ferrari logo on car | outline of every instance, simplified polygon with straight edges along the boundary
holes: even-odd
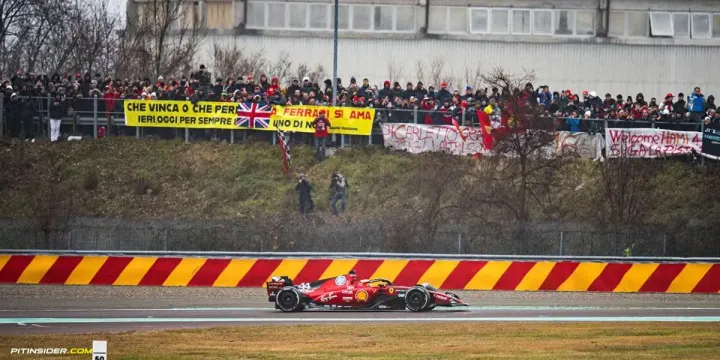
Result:
[[[368,298],[368,294],[365,290],[361,290],[357,292],[356,292],[355,296],[358,301],[366,301]]]
[[[393,287],[389,287],[388,290],[389,294],[394,294],[395,291]]]

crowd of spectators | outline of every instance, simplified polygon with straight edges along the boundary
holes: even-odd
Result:
[[[417,123],[432,124],[451,124],[453,119],[469,124],[478,124],[476,111],[490,109],[495,124],[507,107],[506,101],[511,98],[520,99],[527,113],[556,118],[557,129],[576,131],[598,131],[596,123],[585,119],[621,120],[623,127],[648,127],[650,122],[664,123],[701,123],[720,122],[713,94],[705,97],[700,88],[695,87],[689,95],[669,93],[659,100],[653,96],[648,102],[642,92],[632,96],[605,94],[603,98],[594,91],[552,90],[547,86],[535,87],[528,83],[524,89],[475,89],[470,86],[452,89],[445,83],[426,87],[422,81],[406,83],[404,88],[399,82],[386,80],[379,87],[366,78],[359,82],[355,77],[351,77],[348,84],[337,78],[338,106],[371,107],[378,109],[379,120],[389,122],[413,122],[418,115]],[[212,83],[210,73],[201,65],[200,70],[187,76],[158,77],[155,82],[147,78],[122,79],[88,73],[82,74],[31,74],[19,73],[2,82],[6,107],[10,105],[14,116],[26,116],[31,110],[12,107],[13,98],[43,98],[52,97],[61,101],[70,109],[81,107],[79,100],[96,97],[103,100],[99,111],[122,112],[120,100],[125,99],[255,102],[292,105],[323,105],[332,103],[333,90],[330,78],[320,84],[307,78],[292,78],[288,86],[282,86],[277,77],[269,78],[263,73],[257,81],[251,75],[216,79]]]

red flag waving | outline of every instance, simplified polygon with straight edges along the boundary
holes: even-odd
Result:
[[[478,110],[477,113],[481,130],[482,131],[483,147],[488,150],[492,150],[493,146],[492,126],[491,125],[489,114],[484,110]]]
[[[452,123],[458,132],[463,141],[466,141],[466,137],[463,133],[460,127],[460,125],[456,118],[454,116],[452,119]]]

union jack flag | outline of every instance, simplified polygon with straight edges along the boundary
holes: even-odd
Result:
[[[240,127],[255,128],[268,128],[272,109],[270,104],[262,103],[244,102],[246,103],[239,103],[237,111],[236,126]]]

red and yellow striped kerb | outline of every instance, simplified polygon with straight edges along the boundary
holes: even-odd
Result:
[[[0,283],[11,284],[115,285],[138,286],[202,286],[225,287],[262,287],[271,276],[287,275],[297,283],[338,276],[354,269],[360,278],[386,278],[398,285],[411,285],[427,282],[442,289],[467,290],[639,292],[694,293],[720,293],[720,264],[704,263],[639,263],[611,262],[442,260],[420,259],[281,259],[114,256],[0,255]]]

